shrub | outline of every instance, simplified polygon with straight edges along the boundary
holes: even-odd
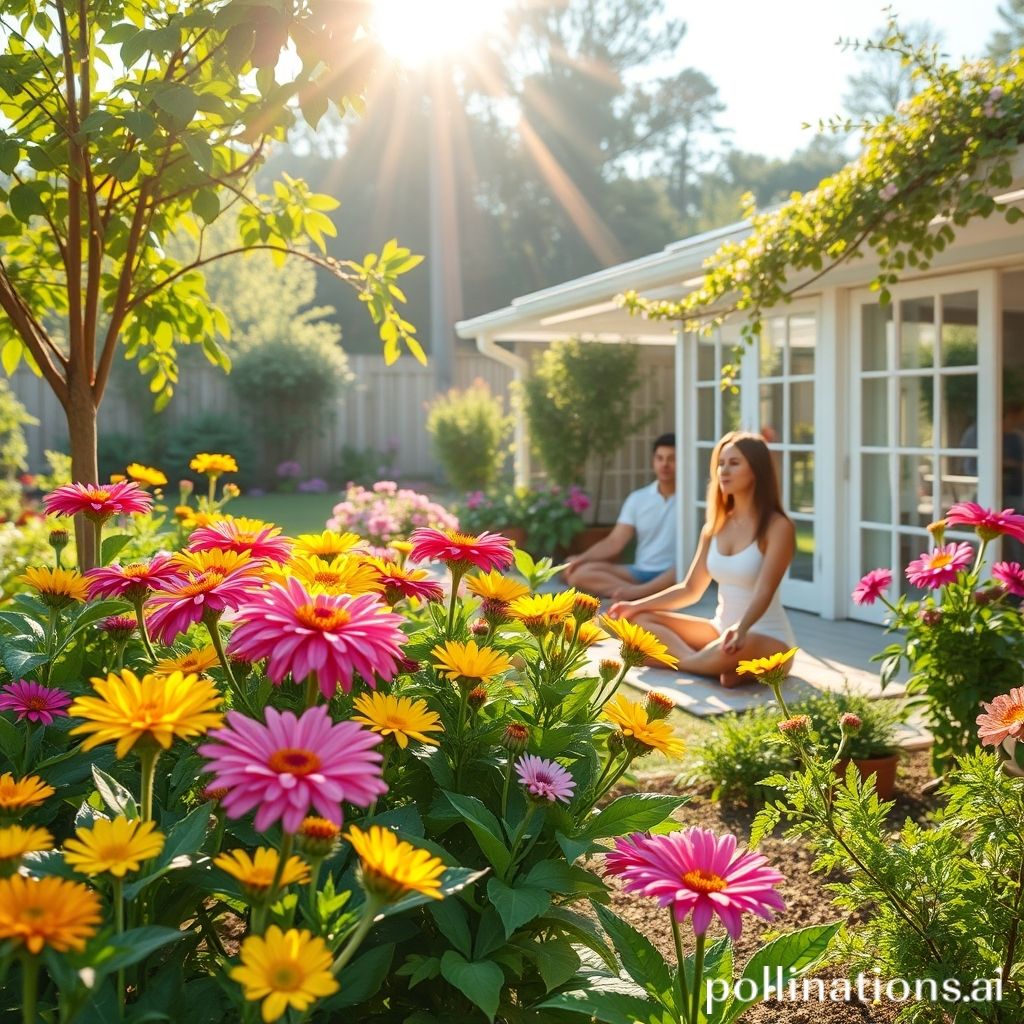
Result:
[[[0,379],[0,520],[17,518],[22,508],[22,489],[17,477],[27,469],[28,449],[23,429],[25,425],[39,423],[27,411],[10,387],[6,380]]]
[[[370,490],[358,485],[350,485],[346,490],[343,501],[334,507],[332,518],[326,522],[330,530],[356,532],[377,547],[387,547],[392,540],[405,539],[417,527],[456,528],[459,521],[441,506],[423,495],[409,489],[400,489],[394,481],[377,481]]]
[[[393,468],[397,455],[398,448],[396,439],[390,439],[385,451],[379,451],[373,448],[360,448],[347,444],[342,447],[336,464],[331,474],[331,481],[341,487],[346,487],[350,484],[357,484],[368,487],[378,480],[394,478]]]
[[[202,416],[186,420],[172,427],[167,436],[158,462],[162,466],[175,466],[188,467],[189,462],[197,452],[207,452],[229,454],[235,457],[240,469],[239,474],[228,478],[244,489],[254,486],[256,477],[251,468],[256,457],[250,430],[236,419],[217,413],[208,413]],[[191,479],[202,491],[206,486],[206,478],[186,468],[181,477]]]
[[[512,427],[512,418],[505,415],[501,400],[492,394],[484,381],[477,379],[470,388],[463,390],[453,389],[431,403],[426,426],[432,440],[435,453],[451,483],[460,490],[486,490],[497,481],[506,454],[505,450]]]
[[[888,756],[898,750],[898,725],[906,718],[907,710],[903,702],[895,699],[874,700],[864,695],[829,692],[795,707],[794,712],[808,714],[821,747],[827,753],[836,751],[839,747],[842,737],[839,721],[844,712],[854,714],[861,720],[861,726],[858,731],[849,735],[845,749],[845,756],[856,759],[867,759]]]

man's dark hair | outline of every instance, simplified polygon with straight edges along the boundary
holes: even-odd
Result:
[[[659,436],[654,442],[652,448],[652,454],[660,447],[670,447],[675,448],[676,444],[676,440],[674,432],[667,432]]]

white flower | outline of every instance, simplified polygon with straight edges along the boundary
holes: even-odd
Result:
[[[899,187],[893,182],[889,182],[884,187],[879,190],[878,195],[881,200],[887,202],[895,198],[899,193]]]

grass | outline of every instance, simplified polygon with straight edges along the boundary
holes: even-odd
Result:
[[[275,493],[258,496],[244,495],[230,502],[226,510],[235,516],[244,516],[272,522],[281,527],[285,534],[291,536],[304,533],[318,533],[324,530],[326,521],[332,514],[333,507],[342,499],[338,493],[330,492],[322,494]]]

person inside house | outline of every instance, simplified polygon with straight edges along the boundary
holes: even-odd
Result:
[[[706,518],[696,553],[685,580],[644,598],[618,601],[608,610],[611,617],[632,620],[657,636],[677,659],[682,672],[717,677],[726,688],[749,681],[735,672],[739,661],[766,657],[795,647],[795,637],[781,602],[779,587],[795,553],[795,528],[781,506],[779,486],[770,450],[761,436],[745,432],[729,432],[717,443],[712,454]],[[718,603],[714,617],[708,620],[679,611],[699,601],[713,580],[718,584]]]
[[[607,537],[569,560],[563,577],[570,586],[595,596],[617,600],[637,599],[658,592],[675,580],[675,557],[677,520],[675,494],[676,485],[675,438],[674,433],[664,433],[654,441],[652,459],[655,481],[631,493],[626,498],[614,527]],[[628,564],[619,562],[618,558],[635,537],[636,543],[634,561]]]

